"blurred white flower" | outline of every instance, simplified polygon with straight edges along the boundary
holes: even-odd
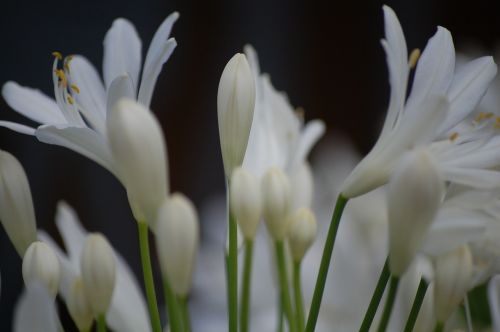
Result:
[[[13,332],[59,332],[59,320],[55,300],[47,288],[39,284],[35,284],[30,287],[25,289],[14,309]]]
[[[74,279],[73,285],[72,285],[67,298],[66,303],[69,313],[76,325],[80,331],[86,331],[90,329],[92,325],[94,320],[94,316],[92,310],[90,306],[88,297],[85,292],[84,286],[81,278],[78,277]]]
[[[46,244],[39,241],[34,241],[28,248],[23,258],[22,267],[22,272],[25,285],[28,289],[34,282],[44,285],[54,298],[57,294],[61,277],[60,264],[58,258],[51,248]]]

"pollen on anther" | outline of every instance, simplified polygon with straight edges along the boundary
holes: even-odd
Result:
[[[73,84],[70,85],[70,86],[72,90],[79,94],[80,92],[80,90],[77,85]]]
[[[63,87],[67,87],[67,79],[65,74],[63,70],[59,69],[56,69],[55,72],[56,75],[59,79],[59,84],[63,86]]]
[[[59,60],[62,60],[63,57],[61,53],[57,51],[53,51],[55,52],[52,52],[52,55]]]
[[[417,48],[413,50],[410,55],[409,58],[408,64],[410,68],[411,69],[415,68],[416,65],[419,59],[421,53],[420,49]]]
[[[74,100],[72,96],[68,95],[67,98],[68,103],[72,105],[74,104]]]
[[[500,129],[500,117],[496,117],[495,120],[494,128],[496,129]]]
[[[458,138],[459,134],[456,132],[455,132],[451,134],[449,138],[451,142],[452,140],[452,142],[454,141]]]

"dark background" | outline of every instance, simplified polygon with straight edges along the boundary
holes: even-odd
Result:
[[[181,15],[172,32],[179,45],[159,78],[152,106],[163,127],[168,144],[172,190],[186,193],[199,208],[209,196],[224,189],[223,171],[219,147],[216,110],[216,97],[219,78],[226,61],[246,43],[251,43],[258,51],[263,71],[269,72],[276,87],[287,92],[293,105],[304,107],[306,119],[321,118],[327,123],[328,135],[339,134],[349,136],[362,153],[367,152],[376,137],[388,97],[388,87],[385,60],[379,41],[383,36],[382,1],[332,1],[325,5],[312,1],[171,1],[149,0],[133,1],[115,0],[29,1],[2,1],[0,12],[0,83],[10,80],[39,89],[52,96],[51,53],[57,50],[64,54],[79,53],[85,55],[100,69],[102,61],[102,39],[116,17],[126,17],[134,23],[143,41],[143,55],[157,27],[170,12],[177,10]],[[139,261],[135,227],[123,188],[111,174],[93,162],[66,149],[39,143],[35,138],[14,133],[0,127],[0,148],[13,153],[25,167],[31,184],[38,224],[59,240],[53,221],[57,200],[64,199],[75,207],[87,229],[103,232],[139,273]],[[458,50],[473,44],[492,54],[500,38],[500,4],[492,1],[386,1],[396,12],[403,26],[409,48],[423,48],[438,24],[451,29]],[[0,228],[0,270],[2,277],[0,304],[0,331],[10,331],[13,307],[22,287],[21,262],[4,231]],[[32,124],[28,120],[16,114],[1,100],[0,105],[0,119]]]

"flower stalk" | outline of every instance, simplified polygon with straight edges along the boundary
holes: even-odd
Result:
[[[238,328],[238,269],[237,254],[238,250],[237,237],[237,223],[230,208],[229,210],[229,221],[228,225],[229,229],[229,247],[227,257],[227,276],[228,298],[228,314],[229,318],[228,323],[230,332],[237,332]]]
[[[304,312],[302,292],[301,281],[301,261],[295,261],[293,268],[293,285],[294,293],[295,307],[295,311],[297,322],[298,331],[303,331],[305,325]]]
[[[102,314],[98,316],[97,321],[97,332],[105,332],[107,331],[106,327],[105,316],[106,315]]]
[[[276,240],[275,245],[276,249],[276,253],[278,268],[279,281],[283,307],[285,315],[288,321],[289,329],[290,332],[297,332],[297,327],[293,310],[291,298],[288,285],[287,269],[286,265],[285,256],[285,251],[284,242],[281,240]]]
[[[403,332],[412,332],[414,327],[421,307],[429,284],[426,280],[422,277],[420,281],[414,301],[411,310],[406,324]]]
[[[163,284],[165,300],[169,322],[171,332],[183,332],[183,319],[179,302],[177,298],[173,292],[167,277],[165,276],[163,279]]]
[[[246,238],[245,241],[245,254],[243,272],[243,276],[241,294],[242,294],[240,310],[240,331],[245,332],[249,331],[250,306],[251,300],[251,281],[253,258],[253,239]]]
[[[389,290],[384,309],[379,326],[377,332],[386,332],[387,328],[390,318],[395,300],[396,295],[399,283],[399,277],[391,276],[389,286]]]
[[[388,281],[390,276],[388,263],[388,259],[386,259],[383,269],[380,275],[375,289],[370,302],[361,326],[358,332],[368,332],[370,328],[380,303],[381,299],[383,295]]]

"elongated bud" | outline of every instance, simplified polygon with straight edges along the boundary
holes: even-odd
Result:
[[[445,322],[459,305],[461,303],[470,287],[471,283],[473,268],[472,255],[467,245],[464,245],[452,251],[438,256],[434,261],[434,274],[435,278],[434,295],[434,304],[436,317],[439,322]]]
[[[118,101],[108,117],[107,124],[109,142],[118,176],[126,188],[130,205],[136,220],[142,222],[147,221],[153,228],[159,206],[167,195],[169,186],[168,181],[168,170],[166,148],[161,127],[154,115],[145,107],[132,100],[124,99]]]
[[[36,241],[36,224],[32,198],[27,178],[23,168],[17,159],[9,153],[0,150],[0,220],[6,232],[21,258],[24,256],[26,250],[30,244]]]
[[[109,307],[111,301],[116,280],[116,259],[110,245],[104,236],[97,233],[87,235],[87,237],[82,252],[80,261],[81,265],[81,272],[84,289],[89,301],[90,307],[95,317],[106,313]]]
[[[283,240],[287,234],[288,228],[288,217],[291,201],[291,186],[287,175],[281,170],[277,168],[271,168],[264,176],[261,184],[263,208],[263,216],[270,234],[276,240]]]
[[[255,102],[255,85],[253,76],[250,67],[244,54],[238,53],[231,58],[224,69],[219,84],[217,101],[219,130],[222,156],[226,177],[230,178],[233,169],[241,165],[243,161],[247,145],[253,118]]]
[[[156,240],[161,269],[164,277],[168,278],[175,295],[184,296],[188,294],[191,286],[192,276],[194,270],[199,242],[199,232],[198,217],[194,206],[183,194],[175,193],[165,200],[160,209],[158,216],[156,235]]]
[[[254,239],[261,219],[262,209],[260,183],[256,177],[247,171],[241,168],[237,168],[233,172],[231,179],[230,190],[230,200],[232,212],[236,218],[244,237],[248,239]]]
[[[295,262],[300,262],[314,241],[317,231],[317,222],[314,213],[309,209],[305,208],[301,208],[294,213],[290,218],[290,228],[288,234],[288,241],[291,251],[292,257]]]
[[[79,331],[89,331],[94,319],[93,315],[84,287],[81,277],[77,277],[73,282],[66,302],[69,313],[73,320]]]
[[[429,227],[433,222],[442,200],[444,189],[444,185],[440,175],[430,155],[424,149],[417,149],[406,154],[394,172],[389,183],[387,205],[388,203],[389,235],[389,264],[392,275],[401,276],[406,270],[412,261],[416,252],[420,247]]]
[[[50,247],[46,244],[42,242],[36,241],[29,246],[23,258],[22,269],[23,278],[26,286],[28,287],[35,282],[37,282],[45,286],[50,293],[55,297],[58,291],[61,274],[59,259]]]

